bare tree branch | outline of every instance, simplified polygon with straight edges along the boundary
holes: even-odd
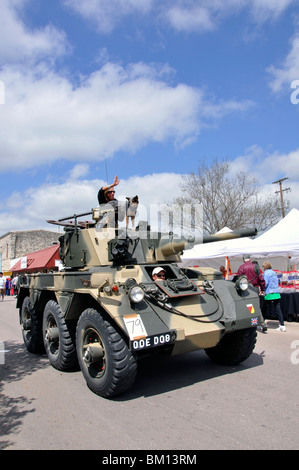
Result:
[[[249,227],[256,227],[259,231],[263,231],[276,223],[279,217],[275,198],[262,196],[261,189],[256,178],[247,174],[240,172],[233,177],[230,170],[230,164],[229,160],[219,161],[216,158],[209,167],[203,160],[196,171],[183,177],[180,186],[184,197],[176,198],[173,202],[180,205],[195,203],[201,203],[203,208],[203,232],[208,234],[215,233],[226,226],[234,230]]]

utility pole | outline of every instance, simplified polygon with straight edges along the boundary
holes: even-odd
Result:
[[[283,197],[283,192],[286,191],[290,191],[291,189],[292,188],[288,188],[282,189],[282,183],[283,181],[288,179],[288,177],[287,177],[280,179],[272,183],[272,184],[276,184],[278,183],[280,187],[278,192],[277,190],[275,193],[276,194],[280,193],[281,207],[282,214],[282,218],[286,217],[285,216],[284,204]]]

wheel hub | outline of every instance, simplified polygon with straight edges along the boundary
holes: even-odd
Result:
[[[85,350],[84,354],[83,359],[87,364],[91,364],[99,361],[99,360],[103,358],[104,354],[104,350],[100,344],[101,343],[94,343],[86,345],[83,349]]]
[[[24,318],[23,325],[23,330],[28,331],[32,330],[31,329],[31,320],[30,318],[26,318],[25,320]]]
[[[50,327],[52,328],[48,328],[46,331],[45,337],[46,341],[51,342],[55,342],[59,340],[59,329],[56,327]]]

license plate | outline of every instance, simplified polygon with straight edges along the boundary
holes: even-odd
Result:
[[[149,348],[167,345],[173,341],[173,336],[169,331],[168,333],[160,334],[137,339],[131,341],[131,350],[138,351],[136,350],[141,350]]]

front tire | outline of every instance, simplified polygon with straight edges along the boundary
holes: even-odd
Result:
[[[226,334],[216,346],[205,350],[206,353],[214,362],[225,365],[235,365],[240,363],[246,360],[252,353],[254,349],[256,341],[257,333],[256,328],[250,328],[244,329],[235,331],[235,332]]]
[[[133,384],[135,380],[137,369],[137,364],[127,345],[123,339],[111,324],[103,318],[97,310],[90,308],[81,313],[77,326],[76,339],[76,344],[78,359],[83,375],[89,388],[95,393],[106,398],[118,395],[129,389]]]

